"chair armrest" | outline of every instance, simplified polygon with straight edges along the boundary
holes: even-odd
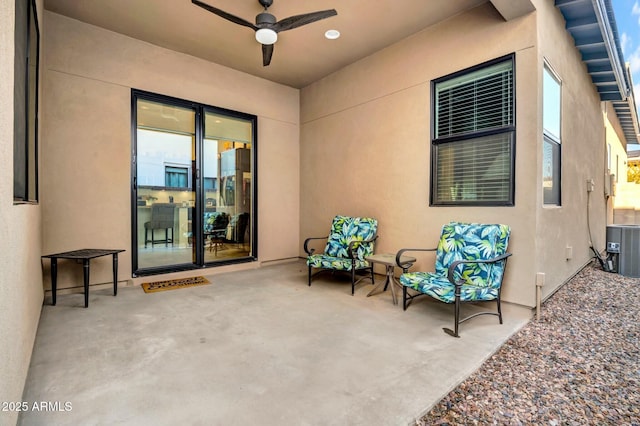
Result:
[[[307,238],[304,242],[304,250],[307,254],[308,255],[312,255],[315,251],[315,249],[311,248],[311,250],[308,246],[308,243],[313,240],[329,239],[328,238],[328,236],[324,236],[326,237],[313,237]]]
[[[348,246],[348,251],[350,259],[354,260],[357,258],[356,254],[357,246],[370,243],[375,242],[379,236],[377,234],[374,238],[367,240],[363,240],[351,241]]]
[[[456,282],[454,278],[454,273],[456,268],[459,264],[482,263],[496,263],[506,259],[512,255],[511,253],[507,253],[491,259],[463,260],[457,260],[451,263],[448,269],[448,274],[447,278],[453,285],[458,286],[462,286],[464,282]]]
[[[397,266],[403,269],[403,273],[406,273],[410,267],[412,267],[414,262],[409,262],[401,263],[401,257],[405,252],[422,251],[436,251],[436,248],[403,248],[397,252],[396,257],[396,262]]]

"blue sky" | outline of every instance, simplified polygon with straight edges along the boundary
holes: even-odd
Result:
[[[626,62],[630,63],[634,85],[634,92],[637,105],[640,101],[640,0],[611,0],[620,37],[620,40]],[[636,145],[631,148],[639,149],[640,145]]]

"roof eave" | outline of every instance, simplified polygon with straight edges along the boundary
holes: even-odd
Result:
[[[625,64],[620,42],[611,0],[555,0],[555,4],[564,16],[567,30],[572,36],[590,75],[600,95],[601,101],[611,101],[621,124],[627,143],[638,143],[639,137],[637,111],[634,97],[632,91],[633,86],[630,72]]]

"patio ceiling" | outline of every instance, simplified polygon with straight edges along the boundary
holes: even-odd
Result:
[[[564,16],[568,32],[573,36],[576,46],[580,52],[602,101],[611,101],[618,117],[627,143],[638,143],[639,133],[638,120],[635,101],[632,91],[633,86],[630,73],[625,64],[611,0],[555,0],[555,4]]]
[[[336,9],[339,15],[281,33],[275,45],[271,64],[263,68],[261,48],[252,29],[235,24],[206,11],[187,0],[43,0],[46,10],[162,47],[193,56],[269,80],[297,88],[302,88],[344,67],[437,23],[487,2],[488,0],[370,0],[274,0],[269,10],[279,20],[290,16],[327,9]],[[252,22],[262,8],[257,0],[203,0],[205,3]],[[327,40],[324,35],[329,28],[341,31],[340,39]],[[507,0],[516,4],[529,2],[529,0]],[[493,0],[500,3],[506,0]]]

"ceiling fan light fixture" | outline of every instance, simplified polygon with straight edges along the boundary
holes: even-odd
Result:
[[[263,66],[267,66],[270,64],[274,49],[273,45],[277,42],[279,32],[287,31],[319,21],[337,15],[337,11],[333,9],[324,10],[295,15],[278,21],[274,15],[268,12],[268,8],[272,5],[274,0],[258,0],[259,4],[263,7],[264,11],[255,16],[255,24],[239,17],[212,6],[200,0],[190,0],[193,4],[226,20],[241,26],[247,27],[254,31],[256,40],[262,45]],[[328,33],[328,38],[338,38],[339,32],[334,30]]]
[[[330,29],[325,32],[325,37],[328,39],[332,40],[336,39],[340,37],[340,33],[339,31],[334,29]]]
[[[272,29],[266,28],[262,28],[257,30],[255,34],[256,40],[260,43],[264,45],[271,45],[276,42],[278,37],[276,32]]]

